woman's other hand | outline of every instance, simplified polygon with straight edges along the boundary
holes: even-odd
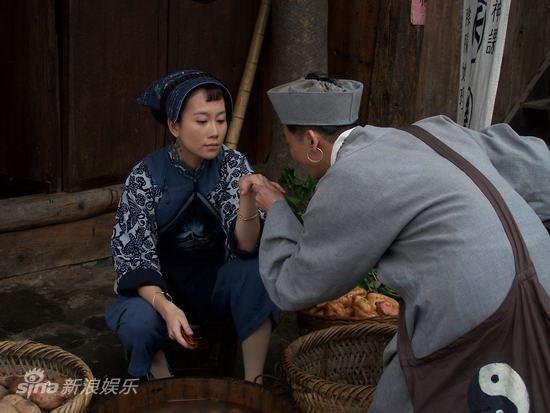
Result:
[[[193,332],[183,311],[174,304],[169,302],[168,302],[160,312],[166,323],[169,338],[178,342],[182,346],[187,349],[196,349],[196,344],[185,339],[185,335],[192,337],[193,336]]]

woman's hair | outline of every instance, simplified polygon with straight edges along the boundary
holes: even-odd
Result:
[[[357,122],[347,125],[325,125],[321,126],[313,125],[310,126],[306,125],[286,125],[287,129],[292,133],[302,137],[307,130],[312,130],[323,135],[329,142],[334,142],[338,137],[341,133],[353,127],[357,126]]]
[[[222,100],[224,97],[222,89],[218,86],[209,84],[206,84],[201,86],[194,90],[186,96],[181,108],[178,118],[177,122],[180,123],[182,114],[186,106],[188,100],[197,93],[202,90],[206,92],[206,101],[208,102]],[[152,113],[155,119],[160,123],[166,125],[168,120],[167,114],[163,111],[152,109]]]

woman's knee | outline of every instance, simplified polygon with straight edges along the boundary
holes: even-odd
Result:
[[[257,258],[255,259],[249,259],[245,260],[237,259],[228,262],[221,267],[218,272],[218,277],[222,277],[222,280],[227,280],[232,286],[241,286],[245,283],[251,283],[249,282],[257,283],[262,281],[259,272],[259,263]]]
[[[150,339],[157,339],[165,335],[165,323],[160,315],[147,301],[140,297],[135,297],[128,300],[122,314],[120,316],[118,331],[119,335],[133,340],[146,341]]]

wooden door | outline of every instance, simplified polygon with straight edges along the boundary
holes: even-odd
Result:
[[[64,52],[62,110],[64,153],[64,169],[63,178],[65,191],[74,191],[101,186],[123,181],[135,163],[148,153],[162,145],[164,131],[156,125],[147,109],[139,106],[135,101],[149,83],[163,74],[166,69],[167,26],[168,0],[99,0],[95,1],[67,0],[63,2],[63,48]]]
[[[3,81],[2,85],[2,107],[0,114],[0,198],[43,192],[53,192],[61,189],[61,149],[58,96],[58,47],[56,33],[54,1],[19,0],[0,2],[0,37],[3,41],[1,65]]]

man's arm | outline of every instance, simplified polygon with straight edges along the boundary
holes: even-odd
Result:
[[[404,213],[399,213],[397,203],[391,201],[393,193],[382,188],[366,178],[347,177],[345,172],[332,170],[321,180],[304,216],[303,228],[285,201],[278,201],[269,209],[260,246],[260,272],[265,286],[273,302],[280,308],[286,310],[297,310],[341,296],[354,287],[378,261],[409,219]]]

